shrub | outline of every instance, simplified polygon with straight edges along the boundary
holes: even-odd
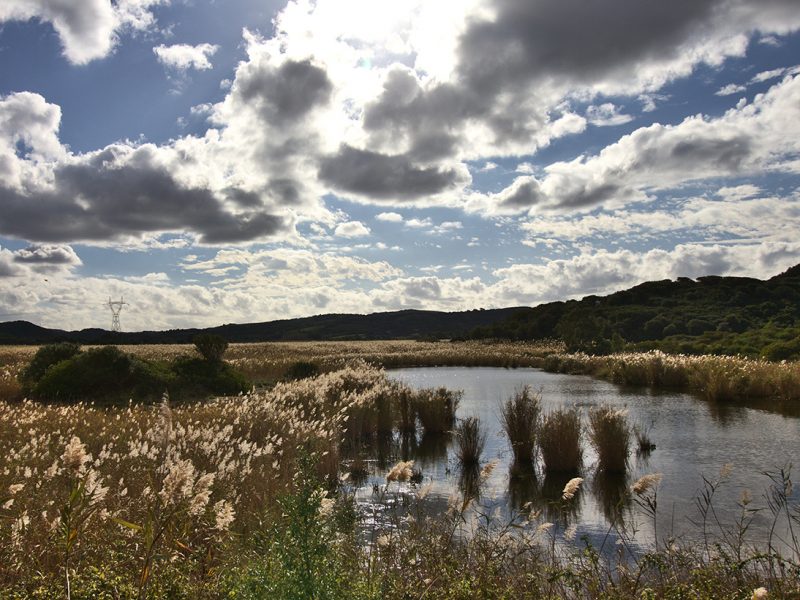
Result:
[[[459,422],[456,428],[455,433],[457,441],[456,455],[461,465],[466,467],[478,465],[485,446],[487,437],[480,425],[480,420],[476,417],[467,417]]]
[[[531,391],[528,385],[517,391],[517,392],[501,406],[500,419],[504,429],[509,438],[511,444],[515,462],[524,464],[533,462],[537,429],[540,413],[540,397]]]
[[[168,369],[155,363],[147,362],[124,353],[113,345],[89,350],[62,361],[50,367],[32,390],[34,397],[50,400],[78,400],[91,399],[126,400],[130,398],[141,400],[149,400],[158,399],[168,388],[174,378]]]
[[[197,350],[207,362],[219,362],[224,354],[228,347],[228,342],[220,336],[215,334],[198,334],[193,338],[193,342]]]
[[[211,361],[190,357],[179,357],[172,363],[172,370],[177,378],[169,390],[174,398],[205,396],[211,395],[222,396],[236,395],[249,389],[249,384],[245,377],[230,365],[221,361]]]
[[[580,415],[577,408],[553,411],[544,417],[539,428],[538,437],[543,459],[545,471],[552,472],[575,472],[580,468],[582,461],[582,449],[580,444],[581,430],[581,424]]]
[[[32,385],[39,381],[50,367],[71,358],[80,353],[80,344],[69,342],[62,342],[53,344],[46,345],[39,348],[28,366],[22,370],[19,376],[20,381],[27,385]]]
[[[627,420],[627,410],[617,410],[608,406],[595,407],[589,411],[589,439],[598,456],[598,465],[600,470],[608,472],[622,472],[626,470],[629,451],[631,430]]]

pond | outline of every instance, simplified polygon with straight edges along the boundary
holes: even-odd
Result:
[[[481,463],[498,462],[482,487],[477,506],[507,520],[526,505],[542,512],[542,518],[554,523],[553,536],[563,541],[566,530],[570,539],[588,538],[594,546],[614,545],[621,527],[626,526],[634,544],[652,545],[655,537],[661,542],[670,535],[702,540],[702,520],[697,501],[704,490],[704,479],[715,481],[726,474],[713,499],[714,512],[706,524],[713,537],[721,534],[716,522],[732,527],[741,514],[740,500],[745,493],[753,499],[747,508],[758,508],[749,535],[752,542],[764,543],[773,520],[765,497],[772,482],[766,472],[776,472],[800,458],[800,419],[744,407],[723,407],[684,393],[655,392],[640,388],[628,389],[591,377],[548,373],[534,369],[425,367],[391,370],[388,375],[417,389],[441,387],[463,391],[456,417],[478,416],[488,439]],[[574,475],[544,476],[539,468],[535,473],[511,476],[511,450],[499,420],[500,404],[526,384],[541,395],[543,412],[578,405],[586,424],[588,408],[604,404],[627,409],[630,423],[646,429],[656,448],[648,453],[636,453],[634,441],[626,476],[606,476],[596,471],[596,455],[584,439],[583,487],[567,508],[560,498],[564,485]],[[357,501],[374,515],[402,496],[412,496],[425,486],[430,510],[442,510],[459,492],[459,471],[452,438],[429,438],[417,436],[412,440],[398,440],[379,450],[368,479],[356,488]],[[656,521],[646,516],[629,488],[642,474],[660,473],[663,478],[658,488]],[[389,495],[384,494],[386,469],[399,458],[413,459],[423,478],[421,485],[393,484]],[[775,531],[785,538],[791,534],[787,519],[782,519]],[[790,493],[790,505],[797,506],[800,492],[796,486]]]

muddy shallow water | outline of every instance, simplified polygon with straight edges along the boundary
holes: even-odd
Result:
[[[714,516],[705,523],[712,535],[718,535],[718,522],[731,527],[742,512],[738,503],[745,492],[753,499],[747,508],[764,508],[756,514],[749,535],[753,542],[764,542],[772,521],[765,496],[772,481],[764,472],[775,472],[795,462],[795,476],[800,467],[800,419],[750,408],[717,406],[685,393],[655,392],[640,388],[628,389],[590,377],[548,373],[534,369],[426,367],[391,370],[388,375],[415,388],[445,387],[464,391],[456,417],[478,416],[488,437],[481,463],[496,461],[497,466],[482,486],[478,506],[503,520],[513,516],[526,502],[542,512],[542,518],[554,523],[553,533],[560,538],[567,529],[579,541],[584,535],[596,545],[615,543],[618,528],[625,524],[635,540],[650,546],[656,536],[661,542],[671,535],[702,540],[702,517],[696,501],[704,489],[704,479],[719,480],[721,471],[728,473],[713,498]],[[633,439],[628,475],[608,477],[595,470],[596,455],[584,439],[583,487],[570,504],[561,503],[561,490],[571,476],[545,477],[541,471],[511,477],[512,455],[498,418],[500,404],[524,384],[541,393],[543,412],[577,404],[585,418],[588,407],[605,404],[628,409],[629,422],[645,429],[657,447],[648,454],[637,454]],[[369,463],[371,475],[356,488],[357,499],[367,513],[377,517],[404,496],[414,496],[422,486],[427,488],[426,501],[432,510],[441,510],[449,499],[457,497],[464,479],[454,458],[453,438],[421,436],[403,440],[397,437],[375,449]],[[658,490],[656,524],[646,515],[629,490],[633,482],[646,473],[661,473],[663,478]],[[423,484],[385,484],[385,471],[399,458],[413,459],[422,472]],[[784,518],[775,531],[784,538],[792,534]],[[790,506],[800,503],[798,486],[790,494]]]

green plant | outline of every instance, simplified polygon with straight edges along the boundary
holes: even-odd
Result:
[[[207,362],[220,362],[228,347],[228,342],[220,336],[215,334],[198,334],[192,340],[197,350]]]
[[[28,366],[23,369],[19,375],[20,381],[27,386],[34,385],[42,378],[49,368],[80,353],[81,349],[79,344],[68,342],[62,342],[53,344],[46,345],[39,348]]]
[[[532,392],[529,386],[525,386],[517,392],[501,406],[500,415],[501,423],[510,441],[515,462],[521,464],[533,463],[538,424],[541,411],[541,400],[539,395]]]
[[[136,358],[121,351],[115,346],[105,346],[77,354],[50,367],[32,389],[34,397],[49,400],[67,401],[93,399],[116,400],[126,400],[130,398],[141,400],[153,400],[159,398],[168,388],[173,379],[173,374],[164,366]]]
[[[545,415],[539,428],[538,438],[544,464],[544,470],[553,472],[575,472],[581,467],[583,455],[580,442],[581,434],[581,419],[577,408],[569,408],[555,411]]]
[[[247,391],[250,387],[248,381],[233,366],[221,361],[209,361],[189,356],[176,358],[170,367],[175,375],[174,384],[170,386],[170,392],[173,398],[180,399],[213,395],[218,396],[235,395]]]
[[[627,467],[627,461],[629,453],[631,430],[627,418],[627,411],[615,409],[609,406],[602,406],[589,409],[589,420],[590,426],[588,432],[590,442],[597,453],[599,469],[608,472],[624,472]]]

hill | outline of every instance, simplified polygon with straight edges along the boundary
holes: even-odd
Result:
[[[72,341],[84,344],[189,343],[197,333],[210,333],[220,335],[230,342],[248,342],[322,340],[426,339],[463,337],[476,328],[487,327],[520,311],[528,311],[532,309],[507,308],[501,309],[448,312],[409,310],[364,315],[348,314],[330,314],[303,318],[244,324],[229,324],[203,329],[179,329],[163,331],[112,332],[101,329],[85,329],[78,332],[44,328],[25,321],[0,322],[0,344],[39,344],[60,341]]]
[[[475,329],[470,337],[521,340],[543,338],[561,338],[570,349],[601,353],[623,349],[657,349],[677,353],[709,353],[768,357],[773,360],[800,357],[800,264],[766,281],[750,278],[711,276],[647,282],[606,296],[588,296],[580,300],[542,304],[528,311],[519,311],[506,320]]]

